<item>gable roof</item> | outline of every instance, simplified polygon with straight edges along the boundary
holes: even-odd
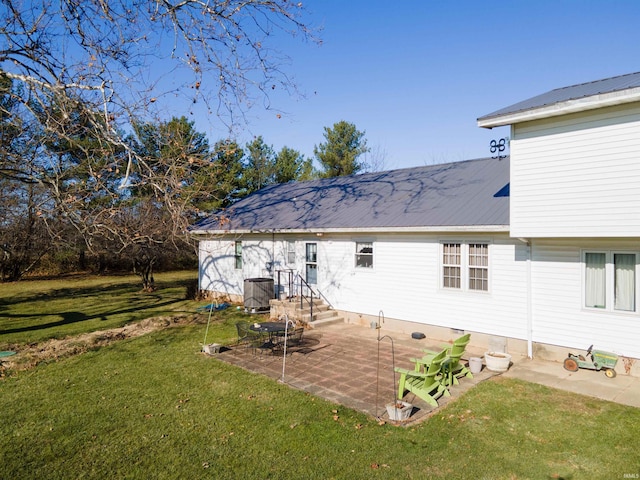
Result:
[[[202,234],[289,231],[401,231],[422,230],[447,231],[461,229],[476,231],[508,231],[509,199],[508,195],[509,173],[509,157],[500,159],[487,158],[437,165],[419,167],[302,182],[295,182],[267,187],[239,201],[225,211],[218,212],[196,223],[190,230],[193,234]]]
[[[484,116],[478,118],[478,126],[489,128],[532,120],[625,103],[640,101],[640,72],[638,72],[556,89],[506,107]]]

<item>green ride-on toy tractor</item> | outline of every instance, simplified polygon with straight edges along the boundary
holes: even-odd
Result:
[[[569,371],[574,372],[578,371],[579,368],[583,368],[597,371],[604,370],[605,375],[609,378],[614,378],[616,375],[615,367],[619,357],[613,353],[596,350],[592,350],[594,345],[591,345],[586,352],[586,357],[582,355],[577,355],[569,353],[563,364],[564,368]]]

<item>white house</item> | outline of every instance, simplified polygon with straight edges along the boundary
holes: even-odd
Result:
[[[640,243],[640,73],[558,89],[479,118],[480,127],[511,125],[510,158],[490,158],[268,187],[193,226],[192,233],[200,236],[200,289],[242,299],[245,278],[274,277],[279,269],[298,272],[349,322],[367,323],[384,317],[387,327],[402,332],[422,331],[432,338],[450,339],[462,330],[472,333],[472,341],[481,346],[502,340],[510,352],[557,359],[592,345],[626,357],[617,370],[628,371],[634,360],[640,358],[640,316],[637,277]]]

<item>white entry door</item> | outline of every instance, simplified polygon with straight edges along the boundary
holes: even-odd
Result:
[[[306,243],[305,256],[305,267],[306,277],[305,279],[308,284],[313,285],[317,285],[317,273],[318,269],[317,260],[317,243]]]

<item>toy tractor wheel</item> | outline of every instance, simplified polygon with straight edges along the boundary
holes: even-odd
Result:
[[[616,371],[613,369],[607,369],[604,371],[605,375],[609,378],[613,378],[616,377]]]
[[[577,362],[572,358],[566,358],[563,365],[565,369],[571,372],[577,372],[579,368]]]

